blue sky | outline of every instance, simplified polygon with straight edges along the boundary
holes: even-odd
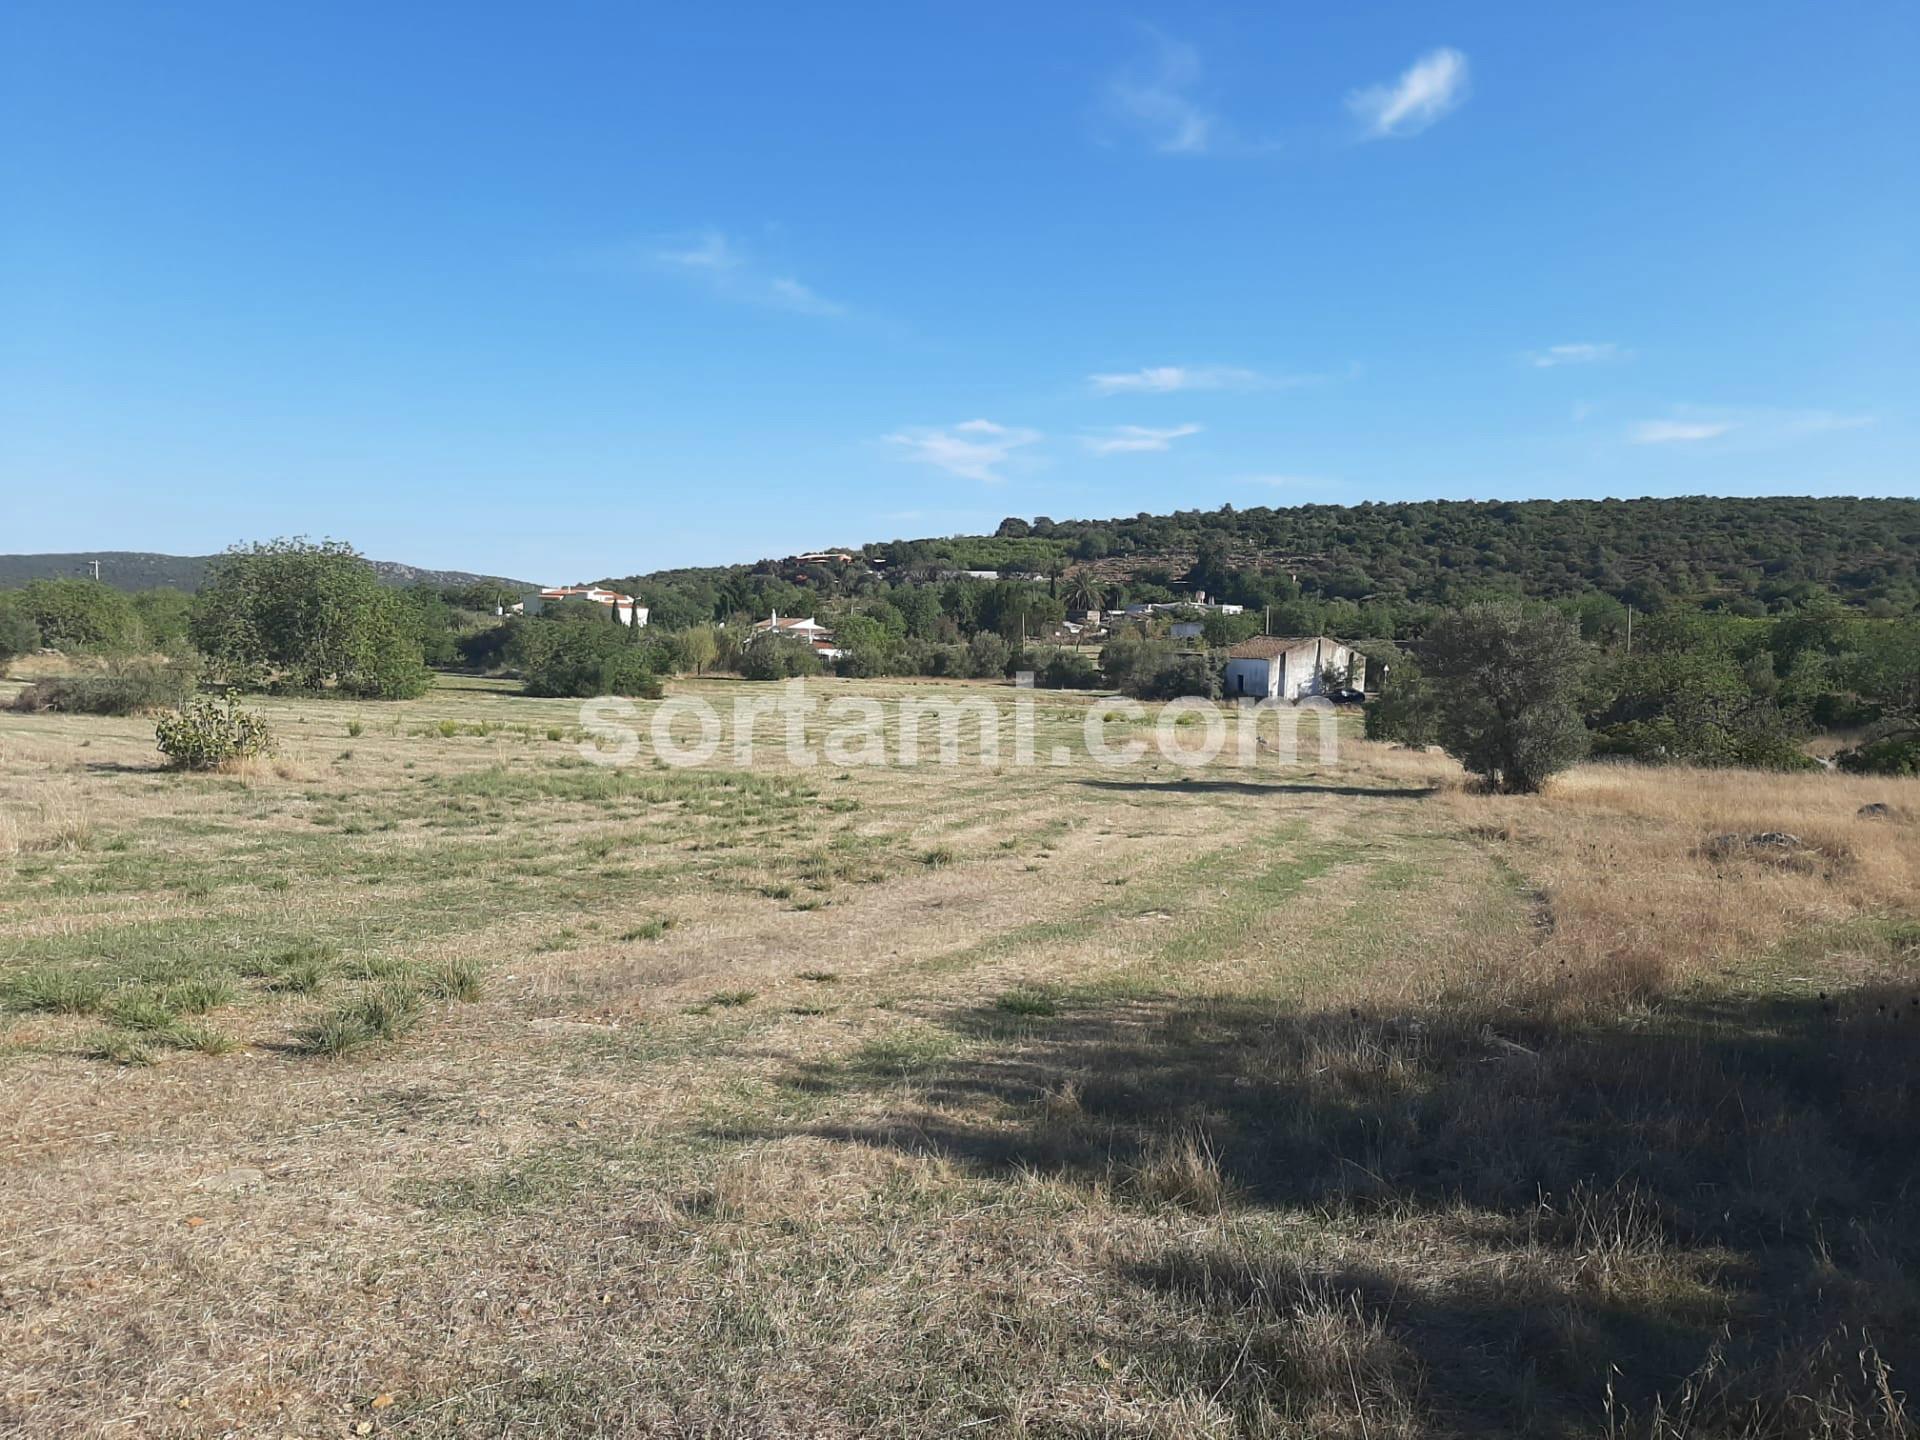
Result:
[[[1124,12],[1098,5],[96,4],[9,6],[0,20],[0,551],[111,548],[199,552],[275,534],[337,535],[380,557],[556,581],[993,526],[1004,514],[1088,517],[1192,507],[1443,497],[1915,492],[1920,189],[1920,8],[1910,4],[1249,5]]]

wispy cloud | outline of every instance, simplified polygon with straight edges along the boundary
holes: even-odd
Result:
[[[1652,420],[1639,422],[1630,427],[1629,438],[1634,444],[1689,444],[1720,438],[1737,428],[1733,421]]]
[[[1244,476],[1242,483],[1289,490],[1323,488],[1333,483],[1328,477],[1293,473],[1267,473]]]
[[[987,483],[998,483],[1006,478],[999,470],[1016,451],[1043,440],[1042,432],[1028,428],[1004,426],[985,419],[974,419],[948,427],[911,427],[886,436],[887,443],[899,447],[908,459],[930,465],[955,476]]]
[[[1628,358],[1631,353],[1613,342],[1579,342],[1553,345],[1528,354],[1527,359],[1533,367],[1544,369],[1573,365],[1604,363]]]
[[[1200,433],[1203,428],[1197,424],[1188,423],[1170,427],[1159,428],[1134,425],[1118,425],[1103,432],[1083,435],[1082,442],[1093,454],[1103,456],[1128,453],[1168,451],[1176,440]]]
[[[1160,154],[1202,154],[1219,139],[1222,128],[1218,117],[1202,105],[1192,93],[1201,79],[1202,67],[1198,53],[1193,46],[1153,33],[1153,54],[1109,80],[1105,98],[1108,111]]]
[[[1783,412],[1779,412],[1775,417],[1788,435],[1802,435],[1861,429],[1876,424],[1876,417],[1871,414],[1838,412],[1824,409]]]
[[[707,286],[718,297],[732,302],[763,306],[811,316],[838,316],[846,313],[846,307],[821,295],[798,280],[763,265],[723,232],[709,229],[690,242],[654,250],[650,257],[654,264]]]
[[[1097,394],[1163,393],[1208,390],[1251,390],[1305,383],[1301,377],[1268,377],[1250,369],[1218,365],[1193,367],[1168,365],[1142,368],[1134,371],[1097,373],[1087,376],[1087,382]]]
[[[1360,121],[1366,139],[1404,138],[1422,132],[1464,102],[1470,88],[1467,56],[1452,48],[1440,48],[1420,57],[1393,84],[1373,86],[1348,95],[1348,108]]]
[[[1717,410],[1690,406],[1677,406],[1669,418],[1639,421],[1628,428],[1628,439],[1635,444],[1695,444],[1735,435],[1743,449],[1767,449],[1811,436],[1862,429],[1877,423],[1874,415],[1825,409],[1791,409],[1756,407]]]

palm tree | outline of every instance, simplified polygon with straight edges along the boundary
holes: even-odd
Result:
[[[1102,608],[1105,597],[1105,589],[1090,570],[1082,569],[1068,579],[1064,598],[1069,609],[1076,611],[1086,611]]]

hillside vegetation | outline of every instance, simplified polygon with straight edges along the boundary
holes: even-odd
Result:
[[[94,551],[86,552],[0,555],[0,590],[23,586],[35,581],[92,575],[92,562],[99,562],[99,581],[115,589],[132,592],[161,588],[192,592],[201,588],[218,555],[178,556],[152,552]],[[462,571],[422,568],[399,562],[367,561],[381,582],[393,586],[427,585],[437,588],[463,587],[490,580],[522,593],[540,587],[532,583]]]
[[[857,548],[857,566],[764,561],[758,565],[658,572],[625,579],[660,607],[674,609],[758,608],[758,577],[773,577],[829,592],[874,561],[892,579],[923,577],[942,568],[1013,570],[1058,577],[1087,569],[1133,598],[1171,598],[1198,585],[1214,597],[1264,605],[1296,599],[1347,601],[1396,613],[1494,598],[1562,600],[1597,594],[1646,611],[1686,603],[1756,615],[1825,595],[1875,615],[1911,615],[1920,605],[1920,499],[1686,497],[1670,499],[1538,501],[1445,501],[1189,511],[1103,520],[1006,519],[995,535],[896,540]]]

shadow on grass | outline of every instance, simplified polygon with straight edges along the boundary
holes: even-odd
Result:
[[[1203,780],[1195,778],[1177,778],[1170,780],[1085,779],[1078,782],[1084,788],[1152,794],[1233,794],[1253,796],[1312,795],[1353,798],[1398,799],[1421,799],[1433,795],[1437,787],[1377,787],[1298,782],[1286,783],[1233,780]]]
[[[1393,1418],[1360,1395],[1368,1353],[1391,1373],[1379,1387],[1418,1395],[1419,1423],[1471,1433],[1599,1433],[1766,1435],[1912,1433],[1880,1388],[1882,1359],[1897,1382],[1920,1372],[1919,1236],[1910,1210],[1920,1185],[1920,996],[1862,991],[1839,1000],[1671,1005],[1635,1024],[1544,1024],[1505,1014],[1297,1014],[1239,1001],[1146,1000],[1027,1019],[989,1008],[954,1015],[917,1069],[886,1054],[794,1073],[793,1085],[834,1095],[893,1089],[885,1119],[807,1133],[940,1155],[983,1177],[1050,1175],[1141,1207],[1187,1206],[1247,1223],[1197,1226],[1164,1253],[1115,1262],[1117,1279],[1174,1307],[1189,1323],[1141,1342],[1140,1364],[1166,1367],[1245,1416],[1282,1411],[1310,1386],[1297,1351],[1304,1327],[1346,1325],[1344,1372],[1322,1377],[1333,1393],[1353,1388],[1360,1431]]]

